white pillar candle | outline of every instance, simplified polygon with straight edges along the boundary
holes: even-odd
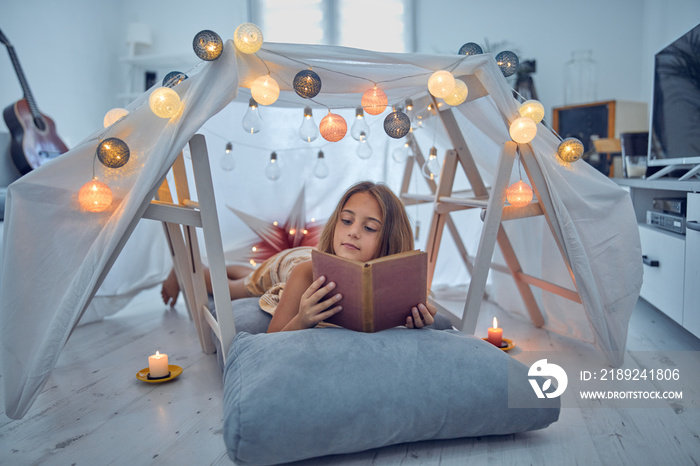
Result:
[[[157,351],[155,355],[149,356],[149,374],[150,378],[158,378],[167,377],[169,373],[168,358],[168,354],[162,354]]]

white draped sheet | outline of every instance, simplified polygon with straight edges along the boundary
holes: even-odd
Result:
[[[183,112],[169,121],[154,116],[147,105],[147,92],[128,107],[130,114],[107,130],[98,131],[69,152],[18,180],[8,188],[0,292],[0,367],[3,377],[6,415],[13,418],[23,417],[39,394],[71,332],[87,308],[123,238],[134,227],[153,192],[189,138],[213,116],[235,99],[239,88],[249,87],[253,79],[267,72],[264,59],[283,90],[277,104],[265,108],[267,121],[274,119],[275,112],[285,115],[286,107],[298,108],[310,104],[289,89],[295,73],[310,66],[323,78],[322,92],[311,104],[319,121],[328,107],[339,109],[349,122],[363,92],[371,86],[371,81],[380,82],[392,104],[425,95],[429,74],[440,69],[450,69],[455,76],[475,74],[491,96],[462,105],[458,114],[465,137],[485,175],[492,171],[503,143],[509,140],[506,124],[517,116],[517,103],[491,54],[471,57],[419,54],[386,54],[336,47],[266,43],[256,56],[238,54],[231,41],[226,42],[221,58],[200,65],[190,77],[175,88],[183,100]],[[592,331],[594,342],[613,365],[621,364],[629,318],[641,286],[641,254],[636,222],[628,194],[583,162],[567,167],[557,164],[555,154],[558,141],[542,124],[532,147],[543,172],[556,209],[552,217],[560,226],[584,306],[545,304],[546,318],[556,314],[558,320],[576,319]],[[103,137],[119,137],[130,145],[132,160],[120,170],[112,170],[95,163],[98,178],[110,185],[116,199],[110,211],[98,214],[81,211],[77,204],[78,188],[91,179],[96,145]],[[529,260],[542,261],[543,272],[550,268],[546,250],[524,251]],[[376,179],[395,177],[386,171],[369,174]],[[429,144],[433,135],[417,133],[418,141]],[[350,184],[341,182],[332,188],[340,193]],[[247,99],[239,97],[232,105],[247,106]],[[326,193],[307,191],[307,197]],[[587,319],[580,320],[581,308]],[[295,198],[299,191],[286,195]],[[509,231],[519,231],[509,224]]]

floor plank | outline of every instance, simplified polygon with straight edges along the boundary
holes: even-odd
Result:
[[[215,465],[230,464],[222,437],[222,378],[214,356],[202,354],[194,327],[181,303],[173,310],[164,308],[155,289],[140,294],[127,309],[103,321],[76,328],[39,397],[24,419],[12,420],[0,415],[0,464],[180,464]],[[543,430],[512,435],[431,441],[403,444],[347,455],[318,458],[297,463],[312,465],[407,464],[434,465],[491,464],[586,465],[609,464],[700,464],[700,341],[641,300],[631,318],[625,367],[684,367],[682,386],[686,399],[668,401],[660,408],[644,408],[569,406],[562,409],[559,421]],[[591,346],[532,326],[525,316],[513,315],[486,300],[477,325],[477,333],[485,333],[494,314],[519,345],[510,353],[516,359],[525,357],[528,351],[568,351],[588,357],[593,351]],[[170,363],[184,367],[181,377],[165,384],[147,384],[136,379],[135,373],[147,365],[147,356],[159,350],[167,353]],[[446,290],[444,304],[461,310],[464,290]],[[662,387],[649,382],[643,386]]]

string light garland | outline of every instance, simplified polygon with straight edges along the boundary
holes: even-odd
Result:
[[[108,185],[94,178],[92,180],[84,184],[80,189],[78,193],[78,198],[81,208],[90,212],[101,212],[110,207],[113,199],[113,195],[111,190]]]
[[[508,77],[516,73],[519,67],[519,60],[516,54],[510,51],[503,51],[497,54],[495,58],[498,65],[501,70],[504,77]]]
[[[263,41],[263,35],[258,26],[253,23],[243,23],[238,26],[234,32],[234,44],[239,51],[245,54],[254,54],[262,47]]]
[[[177,92],[170,88],[166,87],[158,87],[149,95],[149,105],[152,112],[157,116],[161,118],[171,118],[180,112],[181,101]]]
[[[384,123],[384,129],[387,135],[398,140],[410,132],[411,124],[410,118],[405,113],[400,110],[396,110],[386,116]]]
[[[103,120],[103,124],[104,128],[107,128],[119,120],[124,117],[129,113],[127,109],[121,108],[114,108],[107,112]]]
[[[326,140],[330,142],[336,142],[341,140],[345,135],[347,131],[347,124],[342,116],[332,113],[329,109],[329,113],[321,120],[319,127],[321,136]]]
[[[307,142],[311,142],[317,139],[319,134],[319,130],[313,118],[312,109],[308,106],[304,108],[304,114],[302,123],[299,129],[299,135],[301,139]]]
[[[428,83],[428,91],[434,96],[438,98],[443,98],[449,94],[455,87],[455,77],[448,71],[444,70],[440,70],[433,73],[430,77]]]
[[[439,173],[441,169],[440,163],[437,159],[437,148],[434,146],[432,146],[429,152],[429,156],[427,160],[422,167],[422,173],[424,177],[432,181],[433,181],[439,177]]]
[[[518,112],[521,117],[527,117],[531,119],[536,123],[539,123],[544,118],[545,112],[544,106],[540,102],[536,100],[527,100],[520,105]]]
[[[185,73],[178,71],[172,71],[165,75],[162,81],[162,86],[169,88],[172,88],[183,81],[189,77]]]
[[[96,154],[100,162],[107,167],[115,169],[124,166],[128,161],[130,157],[130,150],[127,144],[121,139],[115,137],[111,137],[102,141],[97,147]]]
[[[557,154],[562,161],[569,163],[573,163],[580,159],[584,151],[584,147],[581,141],[575,138],[571,137],[563,140],[559,145],[557,149]]]
[[[223,50],[223,42],[220,36],[216,32],[209,30],[203,30],[196,34],[193,40],[193,49],[196,55],[201,59],[207,61],[212,61],[218,59]]]
[[[511,124],[509,130],[510,135],[513,141],[520,144],[527,144],[533,140],[537,133],[537,125],[531,118],[525,117],[518,117]]]
[[[316,178],[323,179],[327,177],[329,173],[329,169],[327,164],[325,160],[323,151],[319,151],[317,156],[317,160],[314,168],[313,173]]]
[[[361,106],[368,114],[377,115],[383,113],[388,105],[388,99],[385,93],[375,85],[375,86],[364,93],[361,99]]]
[[[356,115],[351,128],[351,137],[359,142],[362,134],[364,137],[368,137],[370,133],[370,129],[368,124],[364,116],[364,111],[362,107],[357,107],[355,111]]]
[[[269,74],[258,77],[251,86],[251,94],[254,100],[261,105],[270,105],[277,101],[280,91],[277,81]]]
[[[302,70],[295,75],[293,82],[293,88],[298,95],[303,98],[310,99],[318,95],[321,91],[322,83],[318,74],[309,69],[310,70]]]
[[[257,133],[262,129],[263,121],[260,115],[257,102],[252,97],[249,101],[249,106],[242,120],[242,125],[245,131],[251,134]]]
[[[462,104],[467,99],[468,95],[468,89],[467,85],[463,81],[459,79],[455,79],[455,85],[451,93],[443,97],[444,102],[451,106],[457,106]]]
[[[477,44],[473,42],[469,42],[462,45],[459,50],[457,54],[462,55],[469,56],[481,54],[483,53],[482,47]]]
[[[517,207],[523,207],[529,205],[533,198],[533,191],[530,186],[521,180],[509,186],[506,191],[506,198],[510,205]]]
[[[272,152],[268,163],[265,169],[265,174],[268,179],[272,181],[275,181],[280,178],[281,174],[281,170],[279,165],[276,152]]]

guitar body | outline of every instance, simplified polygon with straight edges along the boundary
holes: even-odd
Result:
[[[6,124],[11,134],[11,156],[20,173],[24,175],[30,171],[37,168],[47,161],[69,150],[56,133],[55,125],[52,119],[45,115],[41,114],[44,122],[43,128],[38,127],[26,99],[22,99],[4,109],[3,116]]]

